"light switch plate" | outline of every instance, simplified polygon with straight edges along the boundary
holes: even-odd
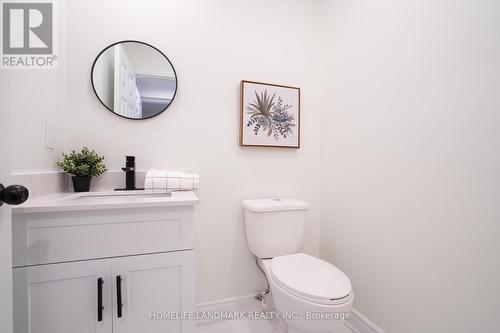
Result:
[[[45,147],[49,149],[55,149],[55,124],[51,121],[46,120],[45,125]]]

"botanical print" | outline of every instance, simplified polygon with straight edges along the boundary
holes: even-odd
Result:
[[[299,98],[300,90],[297,88],[243,81],[242,86],[242,131],[241,135],[242,145],[272,146],[293,147],[299,148]]]
[[[273,102],[276,96],[276,92],[271,98],[268,94],[267,89],[262,93],[261,91],[260,96],[255,90],[255,100],[247,106],[247,111],[250,115],[250,119],[247,124],[247,127],[253,126],[254,135],[258,135],[260,130],[267,134],[268,138],[272,134],[275,140],[278,141],[281,135],[284,139],[289,135],[293,134],[292,128],[296,126],[294,122],[294,116],[286,111],[293,106],[288,104],[283,104],[283,100],[281,96],[278,96],[278,102]]]

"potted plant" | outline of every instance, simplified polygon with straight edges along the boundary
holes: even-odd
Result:
[[[57,163],[57,164],[63,171],[73,175],[72,180],[75,193],[76,192],[86,192],[90,191],[90,186],[92,178],[100,175],[107,171],[105,164],[103,162],[105,157],[99,156],[95,151],[91,150],[84,146],[81,151],[77,153],[73,150],[70,154],[63,154],[63,159]]]

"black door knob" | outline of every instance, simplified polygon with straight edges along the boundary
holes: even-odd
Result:
[[[23,186],[19,185],[12,185],[5,188],[1,183],[0,186],[0,207],[4,203],[11,205],[18,205],[23,203],[27,200],[29,196],[29,192],[27,188]]]

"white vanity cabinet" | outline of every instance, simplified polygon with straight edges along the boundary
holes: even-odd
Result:
[[[179,313],[193,311],[194,303],[193,284],[194,286],[193,251],[175,252],[107,259],[16,268],[13,273],[14,289],[14,333],[87,333],[91,332],[108,333],[140,333],[193,332],[194,321],[170,320],[155,314],[159,312]]]
[[[165,312],[180,314],[194,311],[194,282],[193,251],[149,255],[142,257],[130,257],[113,259],[112,263],[113,279],[113,322],[113,331],[117,333],[147,332],[152,333],[179,332],[193,332],[194,326],[194,321],[184,321],[177,319],[169,319],[156,314]],[[121,290],[122,315],[118,310],[119,304],[116,300],[121,298],[116,294]],[[118,284],[121,279],[121,289]]]
[[[13,211],[13,259],[14,333],[167,333],[194,333],[196,323],[192,320],[164,317],[165,313],[185,313],[194,312],[194,287],[193,206],[197,199],[176,205],[134,208],[57,211]]]
[[[56,264],[19,268],[14,268],[13,273],[14,315],[14,333],[61,333],[65,332],[80,333],[98,332],[107,333],[112,331],[111,290],[111,267],[108,261],[96,261]],[[98,319],[99,288],[102,304],[102,318]],[[98,282],[103,283],[98,287]]]

